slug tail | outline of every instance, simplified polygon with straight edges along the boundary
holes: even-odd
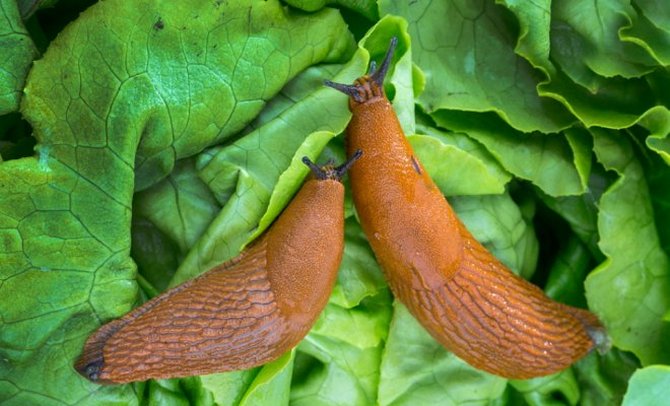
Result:
[[[468,363],[478,368],[509,379],[525,379],[547,375],[563,370],[592,350],[606,341],[606,334],[596,316],[585,310],[574,308],[549,299],[541,289],[514,274],[473,238],[464,226],[459,223],[459,231],[464,241],[462,258],[458,265],[458,271],[449,278],[445,276],[443,285],[436,289],[414,289],[409,284],[391,283],[393,291],[435,339]]]
[[[478,361],[482,368],[499,375],[516,379],[523,379],[551,374],[567,368],[605,340],[607,336],[600,322],[595,315],[585,310],[576,308],[554,301],[547,297],[541,289],[514,274],[473,238],[461,223],[459,229],[464,239],[469,241],[466,245],[461,268],[454,279],[446,284],[459,284],[472,299],[471,304],[486,310],[484,317],[468,310],[463,321],[488,331],[496,331],[496,345],[489,348],[490,354],[496,354],[491,360],[478,359],[479,355],[471,353],[466,355]],[[490,343],[480,343],[484,348]],[[472,333],[476,333],[478,329],[474,327]]]
[[[583,309],[561,304],[566,312],[572,315],[581,322],[585,330],[592,340],[597,351],[601,354],[607,353],[611,347],[611,341],[605,328],[595,314]]]
[[[81,355],[75,364],[75,370],[84,377],[96,383],[105,383],[105,380],[101,379],[101,375],[104,364],[103,350],[109,338],[111,337],[127,323],[122,319],[118,319],[103,326],[91,336],[86,342],[83,351]]]
[[[165,293],[150,300],[121,318],[112,321],[102,326],[89,337],[84,346],[82,353],[75,364],[75,370],[86,378],[94,382],[101,384],[115,383],[115,381],[106,379],[103,369],[105,368],[104,349],[110,339],[122,329],[128,325],[134,320],[150,310],[176,293],[186,288],[193,283],[193,279]]]

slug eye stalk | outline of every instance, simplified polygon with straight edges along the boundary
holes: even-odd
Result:
[[[329,163],[322,167],[317,165],[306,156],[302,157],[302,162],[309,167],[313,175],[317,179],[322,180],[331,179],[340,181],[355,162],[359,159],[362,154],[362,150],[357,150],[349,159],[339,166],[334,167],[332,163]]]
[[[357,103],[364,103],[374,98],[383,96],[383,83],[391,63],[395,49],[397,45],[397,37],[393,37],[390,41],[389,47],[381,65],[377,71],[375,61],[370,62],[370,68],[368,74],[356,80],[353,85],[348,85],[327,80],[323,81],[326,86],[333,88],[349,96]]]

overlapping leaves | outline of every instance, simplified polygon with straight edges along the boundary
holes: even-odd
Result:
[[[18,111],[31,123],[38,144],[36,156],[13,160],[31,140],[0,120],[0,197],[0,296],[0,333],[0,399],[8,404],[112,403],[217,404],[414,404],[418,402],[548,404],[558,397],[569,404],[620,403],[630,375],[637,366],[624,401],[630,405],[658,398],[668,383],[669,303],[668,247],[670,134],[670,7],[655,0],[544,1],[524,2],[502,0],[342,1],[232,2],[105,1],[93,6],[62,31],[32,68],[36,52],[14,2],[1,0],[0,43],[8,56],[0,67],[0,114]],[[347,83],[363,73],[370,59],[379,59],[392,35],[401,41],[386,89],[421,161],[473,233],[515,271],[546,287],[551,296],[575,305],[587,305],[606,323],[615,349],[604,357],[594,353],[563,374],[524,382],[508,382],[470,368],[434,342],[391,296],[347,200],[346,249],[337,285],[328,306],[311,333],[294,352],[260,369],[180,380],[105,388],[85,382],[71,368],[86,335],[101,323],[123,314],[144,295],[152,295],[233,255],[268,226],[297,189],[306,171],[298,159],[304,155],[343,158],[341,134],[349,117],[345,97],[320,85],[325,78]],[[357,49],[349,31],[361,36]]]

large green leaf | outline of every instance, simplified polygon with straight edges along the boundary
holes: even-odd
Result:
[[[551,0],[546,0],[527,2],[520,2],[512,0],[496,0],[496,3],[502,4],[513,12],[517,18],[520,26],[517,43],[515,49],[516,53],[525,58],[535,67],[542,69],[545,73],[549,74],[554,72],[554,66],[549,60],[550,51],[551,5]]]
[[[585,151],[583,138],[576,134],[570,137],[556,134],[544,134],[537,132],[530,134],[521,133],[506,125],[497,117],[490,115],[485,118],[471,113],[460,113],[443,111],[435,112],[432,116],[441,127],[463,132],[483,145],[505,170],[522,179],[529,180],[549,195],[560,196],[581,194],[585,191],[589,167],[582,164],[585,153],[588,157],[588,150]]]
[[[623,42],[619,35],[621,29],[630,27],[637,13],[629,1],[617,0],[601,0],[594,2],[582,2],[578,0],[566,0],[552,4],[552,56],[571,79],[592,91],[597,90],[600,77],[608,77],[620,76],[628,78],[637,77],[652,71],[656,63],[643,48],[630,42]]]
[[[53,156],[96,184],[111,182],[103,174],[81,169],[87,160],[106,160],[109,164],[132,169],[135,162],[135,189],[144,189],[163,177],[172,170],[176,159],[193,155],[239,131],[285,83],[308,65],[337,58],[352,44],[338,13],[330,9],[314,15],[287,13],[277,1],[251,3],[253,7],[240,3],[199,2],[177,5],[158,0],[129,3],[104,2],[91,7],[61,34],[42,59],[36,63],[27,84],[23,112],[34,128],[39,141],[50,148]],[[267,20],[274,20],[273,27],[268,25]],[[107,186],[114,192],[113,183]]]
[[[647,18],[657,27],[666,32],[670,32],[670,9],[666,8],[667,4],[662,0],[637,0],[633,3],[639,8],[641,14]]]
[[[434,129],[425,127],[420,130],[430,135],[415,134],[409,137],[409,141],[421,162],[427,169],[431,177],[446,196],[459,195],[499,194],[504,192],[506,183],[511,179],[510,174],[504,170],[497,160],[480,145],[462,133],[447,133]]]
[[[476,112],[495,112],[513,127],[524,132],[536,130],[551,132],[566,128],[574,120],[561,105],[550,99],[539,97],[534,87],[543,79],[527,61],[514,53],[513,27],[504,8],[496,6],[489,1],[450,0],[410,2],[380,1],[381,12],[403,16],[409,22],[409,32],[414,41],[412,58],[425,74],[427,79],[425,89],[418,99],[419,104],[429,113],[442,109]],[[449,15],[448,23],[443,19]]]
[[[670,323],[665,319],[670,306],[670,278],[668,258],[660,247],[648,191],[642,168],[632,152],[630,142],[620,134],[594,129],[594,149],[599,160],[609,170],[615,171],[618,177],[617,181],[609,187],[599,200],[598,226],[600,237],[599,247],[608,258],[586,279],[586,295],[590,306],[601,318],[607,327],[613,342],[617,347],[634,352],[644,365],[661,362],[670,362]]]
[[[32,40],[23,25],[17,6],[17,2],[13,0],[0,0],[0,49],[2,53],[0,60],[0,115],[17,110],[21,99],[24,82],[33,59],[37,56],[37,50]]]
[[[642,48],[661,65],[670,65],[670,33],[654,25],[650,19],[646,15],[632,16],[633,21],[630,28],[625,28],[620,31],[620,35],[622,40],[638,45]]]

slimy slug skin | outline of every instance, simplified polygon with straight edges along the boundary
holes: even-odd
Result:
[[[340,167],[318,167],[306,158],[302,159],[314,172],[283,212],[266,232],[239,256],[216,267],[203,274],[156,297],[122,317],[103,326],[89,337],[75,366],[78,372],[93,382],[104,384],[114,384],[155,379],[172,378],[251,368],[274,360],[298,344],[309,331],[325,306],[335,283],[343,252],[344,230],[344,188],[340,179],[358,157],[360,153]]]
[[[438,342],[475,367],[506,378],[523,379],[547,375],[563,370],[606,340],[604,329],[595,315],[587,311],[562,304],[550,299],[537,287],[514,274],[479,243],[464,226],[418,160],[406,139],[392,106],[384,94],[383,81],[391,61],[396,42],[395,37],[381,66],[349,85],[326,81],[326,85],[348,94],[352,118],[345,133],[348,153],[358,150],[364,151],[364,155],[350,171],[350,180],[355,207],[363,229],[394,294]]]

